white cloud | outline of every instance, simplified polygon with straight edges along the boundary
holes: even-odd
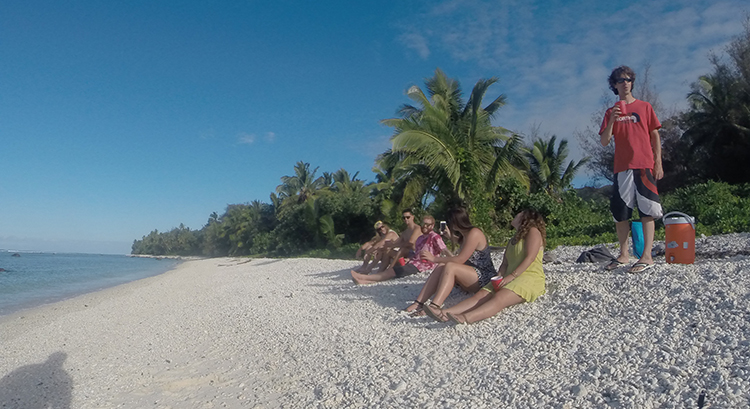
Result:
[[[402,34],[399,38],[404,45],[408,48],[416,52],[419,57],[423,59],[427,59],[430,55],[430,51],[427,43],[427,39],[422,35],[418,33],[411,32]]]
[[[273,132],[266,132],[261,139],[254,133],[241,133],[237,136],[237,140],[239,144],[243,144],[250,145],[254,144],[258,140],[264,141],[267,143],[273,143],[276,138],[276,134]]]
[[[627,63],[639,73],[650,64],[650,80],[665,108],[684,107],[690,83],[711,70],[708,52],[722,53],[729,40],[742,32],[744,18],[750,7],[744,1],[676,0],[639,1],[619,4],[587,0],[576,2],[452,0],[430,5],[430,9],[419,15],[409,17],[408,33],[420,33],[420,48],[433,51],[419,56],[433,59],[442,67],[446,58],[468,66],[466,72],[481,72],[483,77],[498,76],[502,79],[496,91],[507,94],[509,104],[499,112],[497,123],[519,131],[526,131],[534,124],[540,124],[540,131],[569,139],[573,157],[583,157],[575,141],[574,132],[592,125],[591,117],[602,108],[602,95],[609,93],[606,78],[613,67]],[[474,85],[459,77],[465,90]],[[461,73],[447,72],[452,77]],[[417,51],[412,44],[406,48]]]
[[[241,133],[238,137],[238,142],[241,144],[245,144],[250,145],[254,143],[256,138],[257,137],[253,134]]]

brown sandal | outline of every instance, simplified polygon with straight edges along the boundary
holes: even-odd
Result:
[[[417,300],[413,300],[415,301],[405,309],[404,310],[404,311],[409,312],[416,312],[422,310],[424,307],[424,303]],[[410,308],[415,305],[416,303],[417,307],[412,309]]]
[[[429,305],[425,305],[423,309],[425,313],[436,321],[441,322],[446,322],[450,319],[442,312],[442,306],[438,305],[433,302],[432,301]]]

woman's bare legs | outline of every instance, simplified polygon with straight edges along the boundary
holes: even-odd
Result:
[[[451,307],[443,309],[443,312],[447,313],[449,312],[453,314],[461,314],[474,309],[488,301],[493,297],[493,293],[481,289],[469,298],[463,300],[457,304]]]
[[[444,269],[444,265],[440,265],[435,268],[426,281],[416,299],[418,301],[423,303],[427,300],[434,294],[436,290]],[[407,307],[406,311],[409,312],[416,310],[419,306],[417,303],[413,303],[411,306]]]
[[[440,280],[435,291],[433,302],[438,305],[442,305],[445,300],[449,295],[455,285],[458,284],[464,289],[469,292],[476,293],[480,288],[477,274],[473,267],[463,264],[449,262],[445,264],[444,271],[441,275]]]
[[[460,323],[473,323],[493,316],[509,306],[515,305],[524,302],[522,298],[512,291],[504,288],[493,294],[487,291],[479,291],[479,293],[487,293],[489,296],[478,294],[464,302],[460,303],[455,306],[445,310],[444,313],[453,315]],[[476,299],[482,302],[474,302],[472,307],[470,300]],[[470,307],[462,311],[459,307]]]

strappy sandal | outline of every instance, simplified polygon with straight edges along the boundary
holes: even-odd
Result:
[[[449,312],[446,314],[449,320],[453,322],[454,324],[459,325],[463,325],[467,324],[466,318],[465,315],[461,314],[453,314]],[[463,321],[458,318],[460,315],[463,319]]]
[[[442,306],[439,305],[431,301],[430,304],[423,307],[423,311],[429,316],[438,322],[446,322],[450,319],[442,312]]]
[[[404,310],[404,311],[409,312],[416,312],[421,311],[424,307],[424,302],[421,302],[417,300],[414,300],[412,304],[405,309]],[[412,309],[412,305],[413,306],[417,304],[417,307]]]

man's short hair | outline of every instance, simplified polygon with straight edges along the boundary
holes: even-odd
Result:
[[[423,220],[427,219],[431,221],[434,226],[435,222],[435,218],[432,216],[428,214],[423,216],[422,219]]]
[[[617,79],[623,76],[623,74],[632,79],[631,86],[631,93],[635,86],[636,73],[629,67],[624,65],[616,68],[612,71],[608,79],[609,86],[615,95],[619,95],[616,87],[616,83]]]
[[[402,210],[402,214],[406,213],[410,213],[410,214],[414,215],[414,213],[411,208],[409,208]]]

